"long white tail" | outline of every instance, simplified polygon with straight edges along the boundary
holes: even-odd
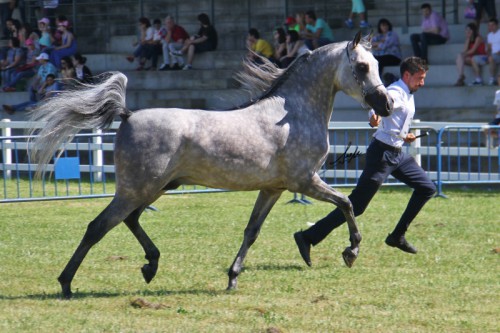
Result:
[[[69,142],[82,129],[103,129],[109,127],[116,116],[126,119],[132,112],[126,108],[125,102],[127,77],[118,71],[104,74],[105,79],[98,84],[93,85],[80,84],[74,89],[62,91],[55,96],[46,99],[37,106],[31,113],[32,128],[30,130],[31,135],[36,134],[30,145],[32,161],[38,162],[38,172],[39,174],[50,161],[55,152],[65,142]],[[35,122],[45,122],[43,129],[38,132]]]

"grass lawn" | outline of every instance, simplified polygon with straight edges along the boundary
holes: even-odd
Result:
[[[74,296],[70,301],[60,300],[60,286],[56,279],[75,250],[88,224],[111,200],[105,199],[2,204],[0,222],[0,332],[500,332],[500,254],[494,252],[500,247],[499,191],[446,189],[447,199],[438,198],[430,200],[411,227],[406,237],[420,250],[415,256],[384,245],[384,239],[396,224],[411,194],[408,188],[383,188],[358,221],[363,237],[360,256],[351,270],[344,265],[340,252],[349,244],[347,226],[335,230],[327,239],[312,250],[313,267],[309,268],[302,261],[293,240],[293,233],[324,216],[332,209],[331,205],[316,201],[311,205],[287,205],[292,196],[287,191],[271,212],[258,239],[249,252],[236,291],[226,292],[228,269],[241,244],[244,229],[257,196],[257,192],[244,192],[163,196],[154,204],[158,211],[146,211],[141,218],[142,225],[162,253],[157,277],[148,285],[143,280],[140,268],[145,262],[143,250],[124,224],[120,224],[91,250],[76,275],[72,285]]]

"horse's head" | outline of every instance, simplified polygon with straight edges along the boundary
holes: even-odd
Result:
[[[361,38],[361,32],[358,32],[352,41],[347,43],[344,53],[345,57],[342,62],[344,64],[343,69],[340,73],[340,89],[363,104],[373,108],[376,114],[384,117],[388,116],[392,113],[393,105],[393,100],[389,95],[380,78],[378,70],[378,63],[370,51],[370,47],[371,35]]]

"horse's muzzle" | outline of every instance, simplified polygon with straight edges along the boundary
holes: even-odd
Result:
[[[394,101],[388,93],[387,94],[387,90],[379,88],[370,93],[365,96],[365,102],[371,107],[372,107],[376,114],[385,117],[392,115]]]

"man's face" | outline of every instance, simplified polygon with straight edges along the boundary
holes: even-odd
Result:
[[[169,18],[170,19],[166,19],[165,22],[166,26],[168,30],[172,29],[174,26],[174,22],[173,20]]]
[[[54,78],[50,76],[49,75],[46,79],[46,82],[48,86],[51,86],[54,82]]]
[[[496,23],[492,22],[488,22],[488,31],[490,32],[494,32],[498,29],[498,25]]]
[[[313,21],[310,16],[306,14],[305,16],[305,20],[307,24],[309,24],[313,23]]]
[[[426,18],[430,16],[431,12],[432,11],[428,8],[423,8],[422,11],[422,15]]]
[[[425,71],[420,71],[414,74],[410,74],[410,72],[405,72],[403,77],[403,81],[405,82],[409,89],[411,93],[413,93],[417,91],[420,87],[424,86],[425,83],[426,73]]]

